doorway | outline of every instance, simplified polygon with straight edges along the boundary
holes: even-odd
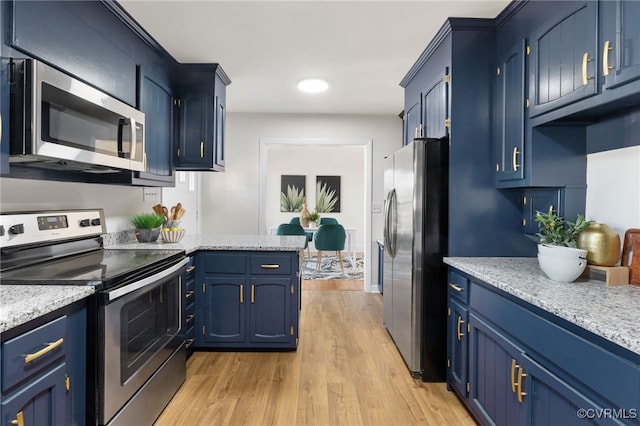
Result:
[[[372,285],[371,279],[372,275],[371,223],[372,171],[372,141],[364,139],[335,140],[331,139],[260,139],[259,156],[259,212],[259,230],[261,234],[268,234],[276,223],[288,221],[292,213],[280,213],[277,204],[274,208],[273,192],[273,175],[269,183],[270,172],[268,168],[274,155],[282,156],[288,151],[293,151],[307,150],[311,155],[307,157],[306,164],[298,165],[290,170],[301,170],[301,174],[307,177],[307,193],[315,194],[316,175],[322,168],[317,166],[317,151],[323,149],[328,149],[335,153],[341,150],[345,155],[349,151],[358,151],[363,164],[359,192],[358,197],[361,207],[358,214],[352,207],[350,212],[336,213],[352,223],[346,223],[345,227],[350,226],[359,229],[354,239],[353,244],[364,253],[364,273],[363,290],[371,293]],[[334,169],[330,172],[338,176],[349,172],[343,167],[342,171]],[[355,189],[345,187],[347,194]],[[311,196],[310,201],[315,204],[315,197]],[[309,209],[313,211],[313,205],[308,205]],[[346,192],[342,191],[343,197]]]

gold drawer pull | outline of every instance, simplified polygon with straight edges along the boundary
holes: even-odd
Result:
[[[23,426],[24,426],[24,416],[22,411],[21,411],[17,413],[16,418],[17,419],[12,420],[11,423],[12,425]]]
[[[194,343],[194,339],[192,337],[191,339],[187,339],[185,343],[185,349],[187,349],[191,347]]]
[[[603,76],[608,76],[610,71],[613,67],[609,65],[609,51],[613,50],[613,48],[610,43],[611,42],[607,40],[604,44],[603,51]]]
[[[60,339],[52,343],[48,343],[46,347],[32,354],[27,354],[24,359],[24,362],[27,363],[31,362],[44,355],[50,352],[56,348],[62,345],[64,341],[64,338],[60,338]]]
[[[244,302],[244,285],[240,285],[240,303],[243,304]]]
[[[452,283],[448,283],[449,287],[458,292],[462,292],[464,289]]]
[[[191,266],[187,268],[186,271],[188,273],[189,273],[196,269],[196,267],[195,266]]]
[[[204,158],[204,142],[201,141],[200,144],[200,157],[203,158]]]
[[[192,290],[188,291],[185,295],[185,298],[188,299],[194,296],[195,292],[194,290]]]
[[[252,284],[251,287],[251,292],[250,296],[251,300],[250,299],[251,304],[254,304],[255,302],[255,285]]]
[[[194,314],[189,314],[191,315],[187,315],[186,319],[186,323],[189,323],[193,321],[195,316]]]
[[[264,269],[279,269],[280,267],[280,265],[278,264],[261,264],[261,268]]]
[[[582,82],[585,87],[587,85],[589,80],[593,79],[593,77],[588,77],[587,67],[587,63],[592,61],[593,60],[588,57],[588,52],[583,53],[582,66]]]

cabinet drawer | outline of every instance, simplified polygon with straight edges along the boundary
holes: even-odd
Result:
[[[468,302],[469,298],[469,283],[468,279],[457,273],[452,270],[449,271],[448,291],[450,295],[459,299],[466,303]]]
[[[291,260],[290,256],[284,255],[255,255],[251,256],[250,265],[250,270],[252,275],[291,275]]]
[[[67,341],[67,316],[65,315],[2,344],[2,390],[4,391],[47,368],[65,356]]]
[[[206,253],[203,255],[204,261],[202,264],[205,274],[242,274],[246,273],[247,267],[247,255],[243,254],[227,253]]]

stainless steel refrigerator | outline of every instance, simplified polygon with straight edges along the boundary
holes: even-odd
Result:
[[[424,381],[444,381],[446,377],[446,269],[442,259],[446,256],[448,241],[448,140],[418,138],[387,158],[384,176],[385,195],[384,244],[384,282],[383,307],[384,323],[412,374]]]

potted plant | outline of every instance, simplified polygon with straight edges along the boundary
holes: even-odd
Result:
[[[142,243],[147,242],[152,242],[156,241],[160,233],[161,227],[165,220],[164,216],[153,213],[144,213],[133,216],[130,220],[130,222],[135,228],[135,234],[138,241]]]
[[[538,251],[538,258],[541,269],[551,280],[562,282],[572,282],[580,276],[586,267],[587,250],[575,248],[578,235],[593,222],[585,220],[582,215],[578,215],[575,222],[570,222],[550,211],[546,213],[536,212],[535,220],[540,231],[536,234],[539,238]]]
[[[307,221],[315,224],[316,227],[318,223],[320,218],[320,217],[317,211],[317,210],[314,209],[314,211],[307,214],[305,218]]]

